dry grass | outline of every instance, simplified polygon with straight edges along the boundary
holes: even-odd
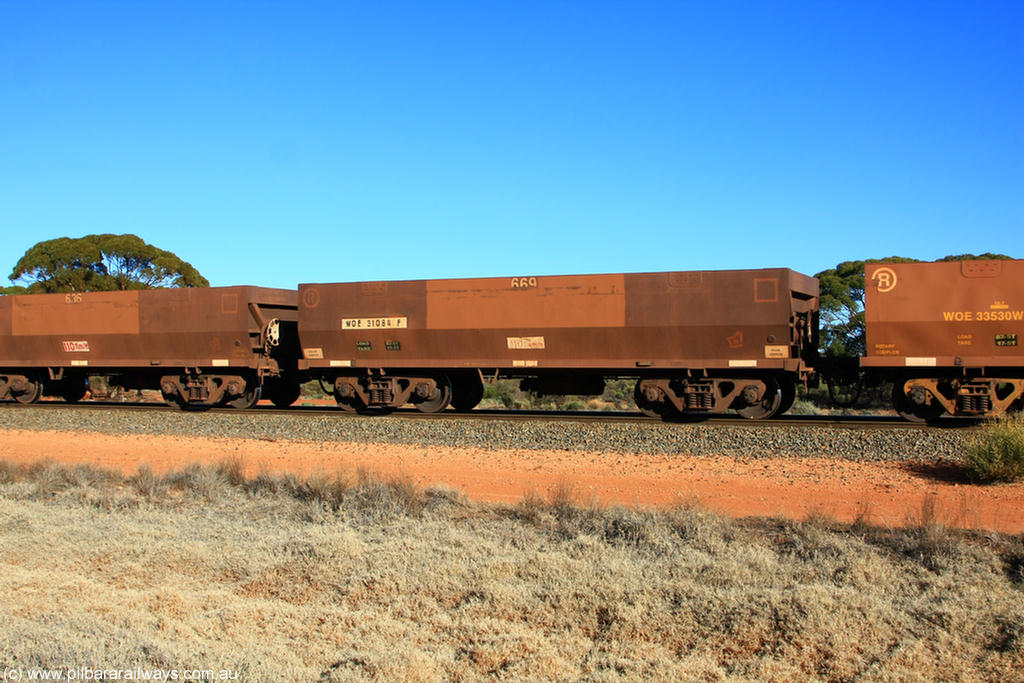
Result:
[[[509,507],[473,504],[447,488],[419,489],[409,479],[382,480],[367,471],[300,477],[262,473],[248,479],[231,461],[159,477],[144,468],[126,478],[91,468],[0,465],[0,660],[23,667],[195,668],[238,671],[244,681],[402,681],[1011,681],[1024,669],[1024,538],[960,533],[943,526],[934,507],[923,506],[914,526],[905,530],[871,527],[869,510],[851,527],[812,511],[807,522],[728,520],[691,503],[663,511],[581,505],[570,482]]]

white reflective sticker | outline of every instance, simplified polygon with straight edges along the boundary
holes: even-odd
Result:
[[[89,342],[87,341],[62,341],[62,347],[65,352],[90,352]]]
[[[542,336],[533,336],[529,337],[506,337],[508,349],[516,350],[545,349],[545,338]]]
[[[229,366],[229,359],[212,359],[212,367],[224,367]]]
[[[538,367],[538,361],[536,360],[512,360],[512,367]]]
[[[72,366],[88,366],[89,362],[88,360],[72,360],[71,363]]]
[[[352,361],[350,360],[330,360],[330,367],[352,367]]]
[[[937,365],[937,359],[934,357],[905,357],[905,365],[911,367],[931,367]]]
[[[729,360],[729,367],[757,367],[757,360]]]
[[[343,318],[341,322],[343,330],[363,330],[386,329],[403,329],[407,328],[407,317],[372,317],[370,318]]]

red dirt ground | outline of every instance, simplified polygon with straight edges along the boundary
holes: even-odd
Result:
[[[46,458],[65,463],[89,463],[130,473],[146,462],[158,473],[180,469],[192,462],[215,463],[238,456],[251,476],[259,471],[332,474],[365,468],[383,477],[408,477],[421,486],[440,484],[459,490],[474,501],[517,502],[529,491],[547,497],[550,491],[571,488],[580,502],[652,506],[694,502],[731,516],[786,516],[797,520],[816,515],[850,523],[859,517],[873,524],[899,526],[935,522],[954,527],[993,530],[1011,534],[1024,533],[1024,484],[980,486],[959,482],[940,468],[892,463],[859,463],[827,459],[748,459],[528,450],[496,450],[379,444],[223,439],[0,430],[0,458],[21,463]]]

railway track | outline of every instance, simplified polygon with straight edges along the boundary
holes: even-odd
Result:
[[[461,413],[449,410],[438,413],[425,413],[409,408],[358,415],[346,412],[329,405],[298,405],[283,409],[268,405],[261,405],[245,411],[227,407],[215,408],[203,412],[222,415],[309,416],[328,416],[340,420],[370,417],[387,417],[405,420],[445,420],[456,419],[476,421],[548,422],[623,424],[700,424],[710,426],[737,426],[773,429],[801,427],[812,428],[838,428],[858,430],[968,429],[977,428],[979,421],[959,418],[946,418],[931,424],[910,423],[894,415],[867,415],[845,416],[821,415],[786,415],[768,420],[753,420],[723,415],[714,415],[664,420],[648,417],[638,413],[619,411],[570,411],[479,409]],[[71,404],[60,401],[44,401],[26,405],[4,401],[1,405],[17,410],[95,410],[117,408],[122,410],[179,413],[181,409],[158,402],[129,402],[87,401]]]
[[[700,421],[672,423],[631,413],[476,410],[466,413],[425,414],[410,408],[379,416],[357,416],[330,406],[300,406],[282,410],[267,405],[248,410],[226,408],[194,413],[156,403],[130,404],[87,402],[70,405],[57,401],[29,405],[0,405],[0,428],[8,430],[98,432],[117,436],[134,435],[217,438],[322,444],[341,443],[359,444],[357,451],[369,444],[404,444],[418,447],[467,448],[488,451],[604,452],[632,456],[725,455],[746,458],[820,458],[872,461],[932,462],[957,458],[975,429],[929,427],[880,416],[796,416],[762,422],[714,416]],[[967,425],[949,422],[949,427]]]

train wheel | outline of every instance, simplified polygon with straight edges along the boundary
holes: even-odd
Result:
[[[434,395],[428,398],[419,401],[413,404],[420,412],[429,413],[436,413],[445,409],[452,402],[452,386],[451,382],[447,376],[442,375],[436,378],[437,389]]]
[[[301,394],[301,387],[298,383],[277,381],[268,381],[264,383],[263,392],[263,396],[272,402],[277,408],[286,408],[294,404]]]
[[[233,408],[243,410],[251,409],[257,404],[261,397],[261,387],[257,385],[253,387],[240,396],[230,400],[226,403]]]
[[[69,378],[62,381],[58,387],[58,395],[66,402],[71,403],[75,403],[82,400],[85,396],[87,391],[87,385],[84,378]]]
[[[655,401],[649,400],[640,389],[640,384],[642,380],[639,379],[634,389],[634,401],[641,413],[650,417],[662,419],[679,416],[680,414],[669,400]]]
[[[348,413],[364,413],[367,409],[365,402],[360,398],[358,394],[353,391],[351,395],[345,396],[335,390],[334,396],[339,408]]]
[[[42,394],[42,382],[28,380],[23,391],[17,393],[12,390],[11,394],[15,401],[22,404],[29,404],[36,403],[40,398]]]
[[[923,396],[921,401],[915,402],[912,398],[907,396],[904,390],[906,379],[901,379],[894,383],[892,397],[893,406],[899,415],[908,422],[925,423],[937,420],[945,411],[941,405],[936,402],[928,403]]]
[[[788,411],[792,407],[795,402],[796,396],[796,387],[793,381],[785,379],[780,381],[781,402],[776,412],[772,417],[779,417]]]
[[[782,403],[783,395],[778,382],[774,377],[764,377],[762,381],[766,384],[766,389],[760,401],[742,408],[737,409],[737,413],[743,417],[749,419],[767,419],[778,413]]]
[[[478,375],[467,375],[465,376],[458,376],[453,379],[452,386],[452,395],[451,404],[454,409],[459,412],[468,412],[475,408],[483,398],[484,392],[484,386]]]

